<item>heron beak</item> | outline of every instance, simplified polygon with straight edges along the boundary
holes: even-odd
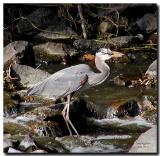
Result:
[[[112,51],[112,53],[111,57],[114,58],[119,58],[123,56],[124,54],[116,51]]]

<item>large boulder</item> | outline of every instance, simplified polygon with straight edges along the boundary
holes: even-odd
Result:
[[[67,55],[72,56],[77,54],[75,50],[75,49],[71,48],[73,47],[69,47],[68,46],[69,50],[68,49],[66,53],[66,49],[63,47],[66,47],[66,44],[62,43],[51,42],[47,42],[45,43],[44,43],[33,46],[34,54],[35,52],[35,57],[41,60],[48,62],[54,62],[58,63],[63,61],[64,57]]]
[[[27,41],[15,41],[11,43],[4,47],[4,66],[7,66],[14,61],[15,61],[21,64],[25,64],[28,65],[33,66],[35,65],[35,61],[33,52],[31,47]]]
[[[157,153],[157,129],[158,128],[154,127],[150,129],[146,132],[140,135],[138,139],[135,141],[133,145],[129,151],[129,153]]]
[[[54,16],[53,12],[49,9],[45,8],[39,8],[32,12],[27,16],[23,18],[22,19],[16,26],[18,33],[24,34],[33,33],[34,30],[39,31],[39,28],[42,28],[47,26],[52,23],[52,21],[54,17]]]
[[[158,18],[157,14],[145,14],[142,18],[138,19],[134,24],[133,22],[133,30],[136,30],[136,33],[138,30],[138,33],[152,33],[156,31],[157,31],[157,25],[158,27],[157,23],[158,25],[157,21],[158,23]]]

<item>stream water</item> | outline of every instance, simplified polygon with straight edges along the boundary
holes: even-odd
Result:
[[[109,78],[102,84],[98,86],[91,88],[87,90],[81,95],[88,103],[92,105],[98,113],[104,115],[99,118],[93,118],[88,120],[88,124],[92,125],[91,131],[88,134],[82,135],[78,138],[68,136],[62,137],[57,137],[56,140],[60,142],[64,146],[67,151],[74,153],[96,153],[94,152],[103,153],[121,153],[128,152],[130,147],[132,146],[134,142],[138,137],[141,134],[151,127],[152,127],[156,124],[151,121],[148,121],[144,118],[139,116],[134,118],[124,119],[120,119],[114,115],[117,107],[121,105],[130,100],[134,100],[139,101],[143,95],[152,96],[157,97],[157,91],[156,87],[147,89],[147,88],[136,87],[131,87],[131,88],[123,86],[119,86],[113,83],[113,78],[120,74],[129,79],[133,79],[139,77],[140,73],[144,73],[150,64],[154,60],[148,60],[146,61],[142,61],[131,63],[109,63],[111,71]],[[64,65],[60,64],[56,65],[42,66],[41,68],[51,73],[53,73],[59,70],[64,68]],[[89,65],[94,66],[90,62]]]

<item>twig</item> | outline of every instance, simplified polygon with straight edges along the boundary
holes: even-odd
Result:
[[[85,39],[87,39],[87,36],[84,22],[84,18],[83,18],[81,5],[76,6],[78,7],[78,13],[80,17],[81,21],[81,26],[83,33],[84,40]]]

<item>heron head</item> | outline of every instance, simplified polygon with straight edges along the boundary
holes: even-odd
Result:
[[[108,60],[112,58],[119,58],[123,56],[123,55],[125,55],[120,52],[112,51],[108,48],[101,48],[97,51],[96,56],[100,58],[100,59],[106,61],[104,60]]]
[[[102,59],[103,60],[107,60],[111,59],[112,55],[111,57],[112,53],[112,51],[108,48],[101,48],[97,51],[96,56]]]

